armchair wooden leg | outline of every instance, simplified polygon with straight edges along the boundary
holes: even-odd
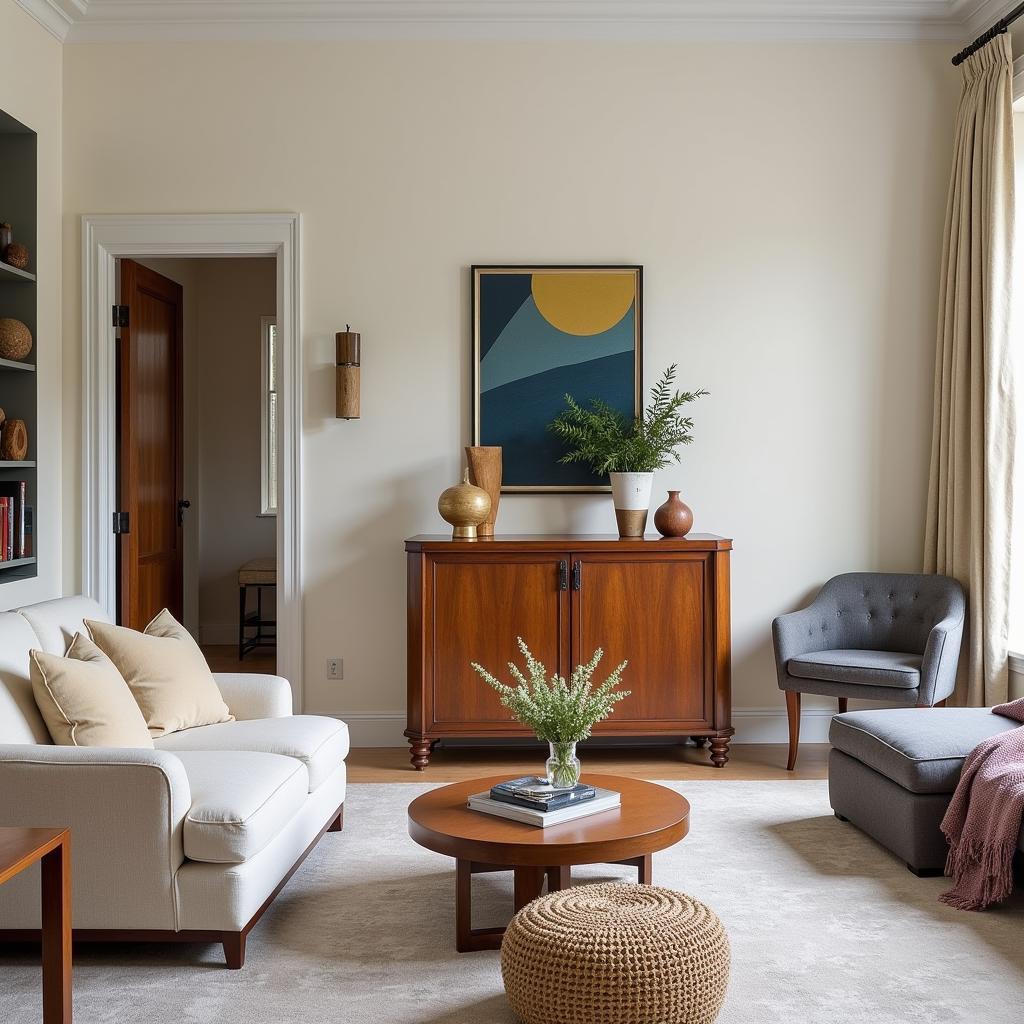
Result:
[[[846,713],[848,710],[848,698],[844,697],[840,697],[836,699],[838,700],[839,713]]]
[[[789,729],[789,749],[787,770],[793,771],[797,760],[800,728],[800,716],[801,694],[796,691],[786,691],[787,710]]]

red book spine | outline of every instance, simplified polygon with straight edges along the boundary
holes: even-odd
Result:
[[[8,516],[9,498],[5,497],[0,498],[0,528],[0,560],[6,561],[10,559],[9,542]]]

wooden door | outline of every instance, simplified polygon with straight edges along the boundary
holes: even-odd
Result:
[[[511,682],[507,665],[510,660],[523,667],[523,659],[516,645],[516,637],[523,637],[533,654],[547,666],[548,673],[567,674],[569,657],[569,619],[568,554],[501,555],[451,559],[437,558],[429,562],[428,600],[433,604],[433,627],[428,655],[432,678],[431,713],[427,717],[450,733],[462,731],[485,736],[489,729],[507,734],[511,731],[526,731],[510,725],[512,714],[503,707],[496,692],[484,682],[470,666],[475,660],[505,683]]]
[[[120,303],[128,308],[128,325],[121,328],[118,349],[119,396],[118,429],[119,510],[128,516],[128,532],[119,535],[119,623],[140,630],[165,606],[180,620],[183,600],[182,514],[183,484],[182,405],[183,356],[181,286],[132,260],[120,261]]]
[[[599,646],[605,653],[595,685],[623,660],[629,660],[622,684],[632,694],[618,705],[613,716],[594,731],[623,733],[684,732],[687,726],[697,727],[711,723],[713,713],[710,653],[706,648],[709,629],[709,583],[704,555],[624,555],[596,554],[574,555],[572,573],[573,665],[588,661]]]

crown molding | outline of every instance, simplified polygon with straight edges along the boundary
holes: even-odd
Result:
[[[750,40],[769,39],[868,39],[964,41],[983,30],[1014,6],[1005,0],[14,0],[59,39],[74,42],[127,41],[360,39],[371,38],[586,38],[609,39],[656,38]]]

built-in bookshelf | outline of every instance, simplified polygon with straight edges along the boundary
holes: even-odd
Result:
[[[0,493],[25,481],[25,505],[31,508],[33,521],[37,507],[37,455],[38,399],[36,365],[39,346],[49,341],[39,337],[37,331],[36,259],[37,249],[37,137],[34,131],[0,110],[0,221],[12,224],[13,239],[29,248],[30,262],[24,271],[0,262],[0,317],[13,317],[25,323],[33,331],[34,347],[24,361],[0,359],[0,406],[9,418],[25,420],[28,431],[29,450],[25,461],[0,461]],[[24,557],[12,557],[17,553],[12,550],[8,559],[0,561],[0,585],[37,576],[36,536],[32,536],[30,549]]]

